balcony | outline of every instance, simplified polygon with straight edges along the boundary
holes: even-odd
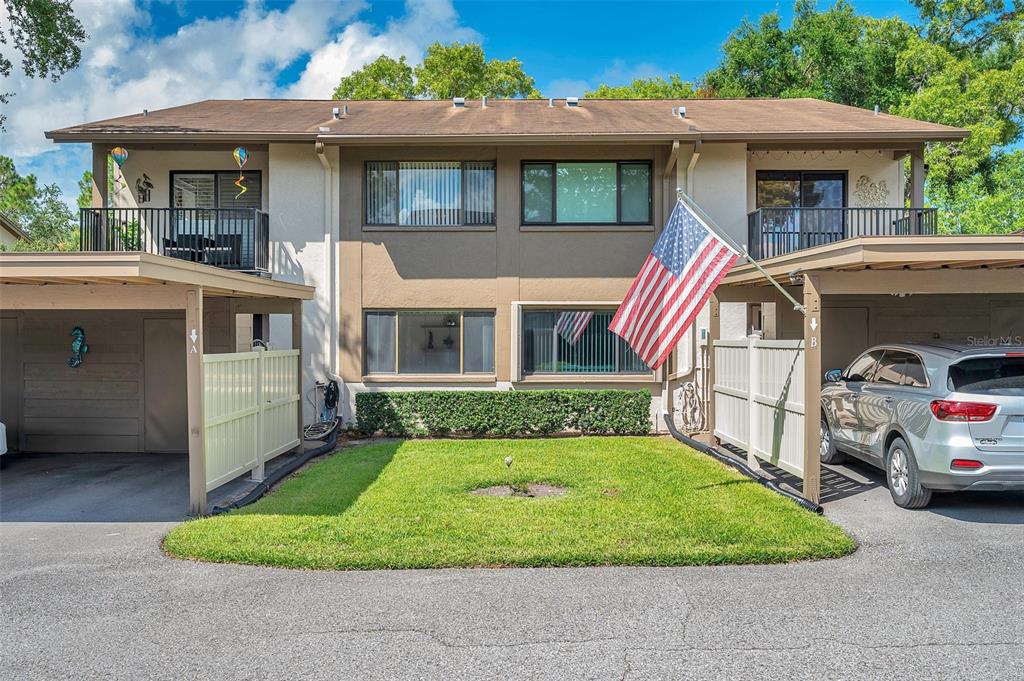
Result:
[[[888,236],[931,235],[937,233],[937,214],[934,208],[804,208],[772,207],[759,209],[748,214],[748,252],[753,259],[761,259],[782,255],[799,250],[832,243],[845,239],[863,236]]]
[[[146,252],[238,271],[265,273],[269,271],[269,215],[255,208],[83,208],[80,212],[80,251],[95,251]]]

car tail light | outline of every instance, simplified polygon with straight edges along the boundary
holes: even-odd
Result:
[[[983,467],[983,463],[977,460],[963,459],[954,459],[951,463],[951,469],[978,469]]]
[[[939,421],[947,421],[981,422],[990,420],[994,415],[997,408],[996,404],[940,400],[931,401],[930,407],[932,412]]]

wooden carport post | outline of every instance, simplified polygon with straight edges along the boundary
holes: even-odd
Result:
[[[191,287],[186,291],[185,314],[187,390],[190,513],[194,515],[204,515],[207,510],[207,487],[206,472],[203,391],[203,287]]]
[[[809,501],[818,503],[820,499],[820,433],[818,416],[820,411],[821,371],[821,314],[820,283],[817,274],[805,274],[803,286],[803,302],[806,312],[804,316],[804,448],[802,494]]]

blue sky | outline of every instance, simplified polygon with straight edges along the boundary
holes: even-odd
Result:
[[[426,46],[435,41],[472,40],[482,42],[488,57],[518,58],[546,96],[578,95],[600,83],[619,84],[640,77],[677,73],[694,80],[719,60],[721,44],[745,16],[752,19],[776,9],[788,20],[792,12],[792,2],[512,2],[428,0],[397,2],[299,0],[283,2],[120,0],[85,0],[74,4],[91,37],[83,50],[83,64],[57,84],[14,77],[8,87],[18,93],[9,106],[7,130],[0,139],[3,154],[14,156],[20,172],[34,172],[43,182],[57,182],[73,201],[76,180],[89,165],[88,148],[82,145],[54,145],[43,138],[43,130],[206,98],[263,97],[328,97],[338,79],[380,54],[406,55],[413,64],[419,61]],[[856,10],[876,16],[901,16],[912,21],[917,13],[909,2],[853,1]]]

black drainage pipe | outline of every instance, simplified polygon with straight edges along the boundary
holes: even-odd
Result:
[[[211,510],[210,515],[218,515],[243,507],[256,501],[268,492],[270,488],[285,477],[289,475],[312,459],[332,451],[336,447],[339,428],[335,428],[325,443],[317,448],[306,452],[290,463],[277,469],[263,480],[246,495],[226,506],[216,506]]]
[[[700,442],[681,433],[675,426],[669,414],[665,414],[664,419],[670,434],[679,441],[710,456],[715,459],[738,470],[746,476],[762,485],[795,502],[802,507],[819,515],[823,514],[823,507],[781,487],[773,480],[759,475],[743,461],[726,455],[715,448]]]

